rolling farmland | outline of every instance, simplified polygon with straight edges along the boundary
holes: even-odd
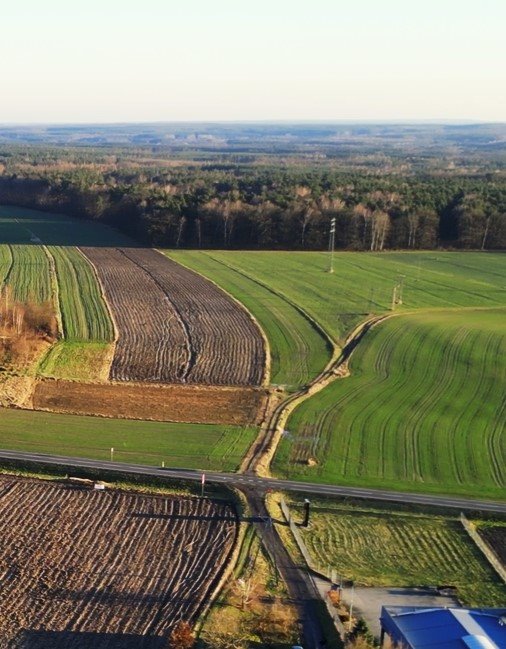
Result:
[[[40,251],[58,305],[66,338],[53,347],[40,364],[41,375],[88,382],[89,394],[65,382],[41,386],[36,400],[41,409],[58,400],[64,412],[90,412],[82,407],[86,400],[93,404],[98,381],[176,383],[192,386],[258,386],[265,378],[266,351],[259,327],[235,301],[188,266],[217,283],[247,307],[267,334],[271,353],[270,382],[292,391],[312,380],[330,360],[332,344],[341,345],[352,328],[372,314],[389,312],[395,286],[396,314],[405,314],[372,330],[359,345],[351,364],[352,378],[336,382],[298,407],[292,416],[273,465],[278,473],[310,480],[474,494],[485,497],[499,497],[504,484],[504,432],[500,425],[503,402],[494,388],[503,369],[500,358],[503,348],[493,310],[506,304],[504,280],[505,256],[499,253],[336,253],[335,274],[327,273],[328,257],[323,253],[170,251],[168,260],[155,251],[135,246],[109,229],[73,219],[4,207],[0,213],[0,229],[9,245],[0,247],[0,272],[9,277],[17,266],[12,251],[17,247],[29,254]],[[471,331],[462,333],[457,319],[462,312]],[[120,393],[102,408],[122,406]],[[118,334],[114,349],[108,346],[114,334],[110,311]],[[40,278],[18,279],[21,287]],[[416,403],[409,399],[415,392],[420,394]],[[479,390],[469,389],[474,380]],[[479,407],[483,401],[490,412]],[[385,340],[375,345],[384,332]],[[239,421],[254,423],[251,417]]]
[[[181,619],[194,623],[205,605],[229,559],[237,535],[237,518],[231,506],[205,499],[175,498],[113,492],[97,492],[56,484],[0,477],[0,497],[2,504],[0,566],[3,576],[0,598],[0,632],[2,645],[13,649],[67,647],[71,649],[92,645],[98,648],[115,646],[159,649],[166,646],[171,628]]]
[[[235,279],[237,273],[243,273],[253,281],[261,283],[303,309],[322,326],[333,339],[342,344],[350,331],[370,314],[387,312],[391,307],[393,288],[402,281],[403,304],[397,306],[397,310],[410,311],[414,309],[506,306],[506,256],[501,253],[457,252],[399,252],[367,253],[339,252],[335,254],[334,274],[328,274],[328,254],[320,252],[246,251],[235,252],[223,251],[202,252],[170,251],[170,257],[204,273],[219,283],[219,278],[225,267]],[[201,262],[200,257],[211,257],[219,266]],[[275,337],[266,329],[269,339]],[[216,269],[221,267],[220,276]]]
[[[113,311],[119,334],[110,375],[112,380],[129,381],[145,381],[226,385],[260,385],[264,374],[265,356],[261,334],[248,313],[208,281],[150,249],[122,248],[117,249],[84,247],[83,252],[93,263],[104,286],[105,293]]]
[[[9,207],[0,209],[0,237],[9,247],[2,246],[1,270],[22,300],[33,294],[36,300],[53,299],[60,313],[64,342],[54,348],[42,362],[41,372],[64,378],[69,354],[62,349],[62,345],[79,343],[107,343],[113,340],[115,332],[96,274],[101,280],[117,329],[117,339],[109,377],[114,380],[217,385],[259,385],[263,380],[266,362],[263,337],[248,313],[219,289],[201,277],[149,249],[136,248],[133,242],[105,227],[60,216]],[[100,363],[93,361],[91,352],[98,350],[100,359],[108,356],[94,346],[89,353],[91,368]],[[73,368],[68,378],[82,376]],[[27,257],[16,262],[16,255]],[[91,370],[81,374],[90,377]]]
[[[334,383],[301,404],[291,416],[272,468],[281,476],[315,481],[464,494],[500,498],[504,495],[506,457],[504,427],[504,400],[499,386],[505,375],[503,326],[506,301],[506,257],[500,253],[389,252],[380,254],[336,253],[334,275],[327,273],[327,256],[323,253],[251,252],[169,252],[171,256],[222,284],[239,299],[245,299],[263,325],[273,349],[283,327],[289,332],[290,322],[262,320],[250,296],[243,297],[248,281],[280,295],[315,319],[339,345],[343,343],[351,328],[371,315],[390,312],[394,286],[398,301],[394,312],[405,316],[381,324],[365,336],[351,360],[351,377]],[[281,368],[290,364],[290,349],[279,347]]]
[[[309,530],[300,529],[311,554],[317,563],[326,568],[330,565],[345,579],[353,579],[358,585],[377,586],[429,586],[445,584],[456,586],[459,599],[467,606],[501,606],[506,596],[506,588],[465,531],[460,522],[455,516],[417,514],[401,508],[390,508],[364,504],[341,503],[337,501],[324,500],[314,503]]]
[[[108,344],[114,339],[113,325],[90,262],[69,242],[89,239],[92,226],[58,216],[18,208],[2,207],[0,211],[0,278],[11,288],[14,300],[42,302],[52,300],[59,318],[62,339],[50,349],[41,362],[40,371],[43,375],[72,378],[90,377],[101,378],[108,355]],[[59,245],[42,245],[53,242]],[[76,368],[76,358],[81,360]],[[106,238],[109,231],[104,228]]]
[[[192,268],[203,275],[209,277],[246,306],[268,335],[271,359],[271,384],[280,384],[292,389],[307,383],[317,375],[330,359],[331,353],[329,341],[301,312],[280,293],[274,292],[266,284],[256,281],[239,269],[228,264],[229,254],[225,255],[218,252],[207,253],[195,252],[165,251],[168,256]]]
[[[499,309],[431,312],[392,318],[370,331],[352,356],[350,377],[335,382],[297,408],[288,422],[289,433],[283,438],[274,466],[280,474],[311,481],[332,482],[453,493],[467,493],[477,496],[503,498],[506,478],[505,397],[503,388],[506,380],[506,333],[504,326],[506,310]]]

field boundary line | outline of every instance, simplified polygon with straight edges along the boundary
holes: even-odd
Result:
[[[312,316],[302,307],[297,303],[281,293],[266,284],[253,275],[249,275],[245,272],[235,267],[230,264],[215,258],[209,252],[203,251],[203,253],[217,263],[222,265],[242,276],[252,281],[278,297],[287,303],[298,311],[328,343],[332,353],[332,357],[325,367],[342,351],[342,347],[338,344],[326,329]]]
[[[297,546],[306,564],[311,582],[313,583],[314,591],[319,598],[324,602],[330,617],[340,637],[344,640],[346,636],[346,630],[344,625],[336,614],[336,612],[328,598],[321,595],[319,590],[314,582],[314,576],[332,584],[332,576],[321,569],[321,567],[315,563],[308,549],[296,524],[292,518],[291,512],[283,496],[281,496],[279,503],[280,508],[287,523]]]
[[[263,329],[258,321],[251,311],[239,300],[219,284],[202,273],[181,262],[170,257],[157,248],[154,248],[155,251],[160,253],[163,257],[168,257],[175,263],[198,275],[212,284],[238,305],[242,310],[246,312],[257,328],[262,338],[264,345],[264,375],[261,383],[261,387],[269,387],[270,383],[271,367],[271,351],[269,341]]]
[[[218,598],[231,575],[239,558],[247,529],[248,524],[243,524],[240,520],[236,503],[233,507],[236,517],[236,532],[233,545],[229,553],[224,562],[225,566],[221,576],[215,584],[211,584],[210,588],[203,599],[203,606],[199,613],[194,627],[198,634],[204,625],[208,614]]]
[[[42,370],[42,366],[60,341],[65,341],[65,333],[60,298],[59,284],[58,275],[56,269],[56,263],[54,257],[46,244],[41,244],[43,249],[49,262],[52,294],[54,302],[56,319],[60,337],[53,342],[39,359],[36,365],[35,371],[37,379]],[[36,386],[34,381],[31,394],[31,401],[32,407]]]
[[[56,260],[46,244],[42,244],[42,247],[49,261],[52,289],[56,310],[56,316],[59,332],[62,340],[66,339],[62,313],[60,296],[59,281],[58,274],[56,268]]]
[[[339,378],[349,377],[348,362],[355,349],[365,335],[369,330],[387,319],[399,314],[389,313],[371,317],[358,325],[354,329],[347,337],[346,342],[339,355],[334,355],[327,365],[311,383],[286,399],[275,409],[270,420],[267,425],[263,447],[259,453],[257,459],[253,458],[253,470],[258,476],[271,477],[270,467],[281,438],[286,421],[295,408],[315,394],[320,391]]]
[[[119,330],[112,310],[105,293],[104,287],[100,279],[97,269],[91,259],[89,259],[80,247],[76,245],[76,249],[90,266],[94,275],[96,281],[102,298],[106,307],[113,329],[114,335],[114,339],[109,342],[110,347],[110,351],[107,359],[108,363],[107,374],[107,380],[109,380],[112,363],[115,356],[116,348],[119,337]]]
[[[310,554],[297,526],[294,522],[289,508],[283,496],[280,497],[279,504],[280,508],[289,527],[300,552],[306,563],[308,568],[319,577],[323,578],[330,581],[330,577],[318,568]]]
[[[476,529],[476,526],[467,518],[462,511],[460,515],[460,520],[465,530],[475,544],[481,551],[489,563],[505,584],[506,584],[506,570],[487,542],[481,537]]]

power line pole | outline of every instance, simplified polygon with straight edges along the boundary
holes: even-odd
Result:
[[[354,596],[355,592],[354,582],[353,580],[351,587],[351,598],[349,616],[350,614],[349,625],[349,629],[351,632],[352,628],[353,622],[352,615],[353,617]]]
[[[392,298],[391,311],[395,310],[395,307],[397,303],[397,293],[398,285],[394,285],[393,289]]]
[[[335,228],[336,218],[332,216],[331,221],[331,225],[329,235],[329,249],[330,257],[329,268],[328,272],[332,274],[334,271],[334,258],[335,236]]]
[[[401,275],[399,281],[399,287],[398,304],[402,305],[403,303],[403,293],[404,285],[405,275]]]

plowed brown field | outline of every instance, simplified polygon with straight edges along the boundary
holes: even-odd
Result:
[[[506,569],[506,526],[489,526],[485,527],[479,528],[479,533],[491,548],[504,568]]]
[[[217,385],[260,385],[264,376],[266,353],[260,331],[250,316],[242,307],[216,286],[199,275],[170,260],[154,250],[141,248],[85,248],[81,249],[94,265],[102,284],[117,327],[118,339],[110,373],[110,379],[121,381],[144,381]]]
[[[259,423],[263,413],[263,407],[267,394],[266,390],[259,388],[212,386],[112,383],[91,384],[58,380],[38,381],[33,396],[33,405],[35,409],[74,414],[97,415],[106,417],[179,422],[229,424],[242,425]]]
[[[109,649],[113,647],[155,649],[166,647],[171,627],[180,619],[194,622],[221,575],[230,556],[236,539],[237,523],[235,512],[227,505],[201,499],[158,497],[117,492],[99,492],[49,483],[3,477],[0,481],[0,500],[2,515],[0,519],[0,649]]]

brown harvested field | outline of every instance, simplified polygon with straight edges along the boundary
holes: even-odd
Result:
[[[110,373],[111,380],[222,385],[261,385],[264,376],[266,355],[263,338],[257,326],[245,309],[212,283],[152,249],[140,248],[85,248],[80,249],[93,264],[101,281],[117,327],[118,339]]]
[[[36,384],[33,396],[33,407],[38,410],[47,410],[55,412],[103,416],[107,417],[177,422],[245,425],[258,423],[263,414],[267,391],[260,388],[213,386],[114,383],[85,383],[60,380],[43,380]]]
[[[99,492],[82,488],[0,476],[0,500],[2,511],[0,522],[0,573],[3,579],[0,594],[0,649],[109,649],[116,646],[125,649],[160,649],[167,646],[171,627],[181,619],[194,622],[223,574],[236,540],[237,520],[233,508],[221,503],[200,499],[152,496],[112,491]]]
[[[506,568],[506,525],[499,525],[495,526],[489,526],[479,527],[478,531],[480,535],[486,542],[493,551],[503,566]]]

